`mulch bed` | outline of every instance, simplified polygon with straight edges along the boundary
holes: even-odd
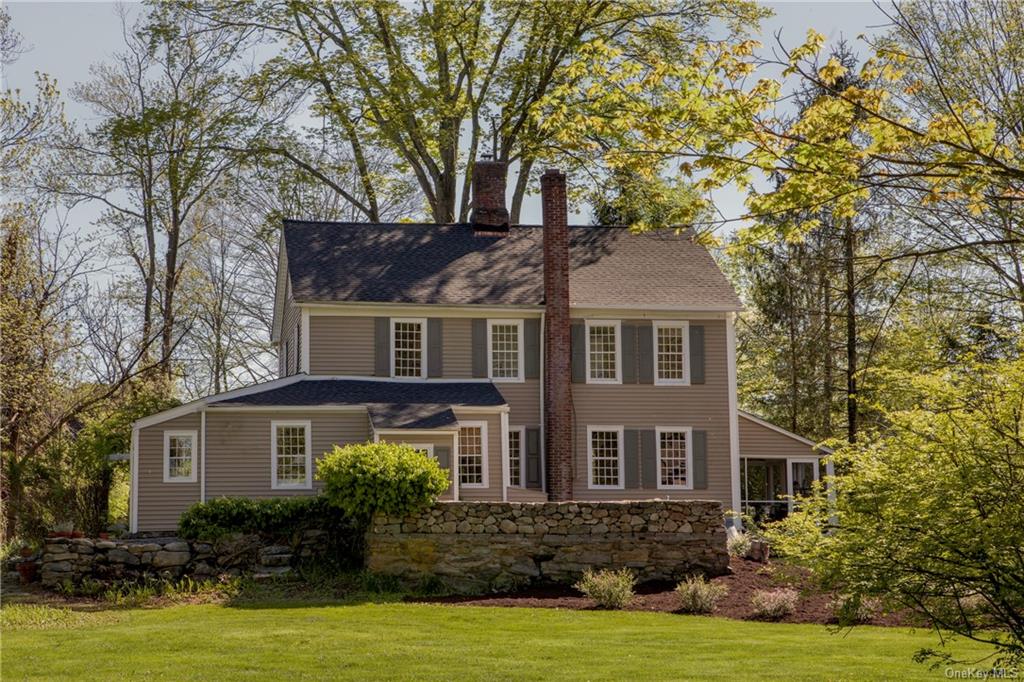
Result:
[[[833,595],[812,591],[806,573],[799,569],[776,563],[763,563],[733,558],[730,564],[731,574],[712,580],[728,586],[729,592],[720,602],[713,615],[736,619],[753,619],[753,610],[750,605],[751,596],[757,591],[790,587],[800,592],[800,599],[794,612],[779,622],[802,623],[835,624],[834,614],[830,605]],[[409,597],[406,601],[468,606],[554,608],[582,610],[597,610],[595,603],[572,587],[560,585],[540,585],[515,592],[473,596]],[[673,583],[648,583],[637,587],[635,597],[626,611],[677,612],[678,606]],[[907,614],[890,613],[877,615],[867,624],[889,626],[908,625],[911,621]]]

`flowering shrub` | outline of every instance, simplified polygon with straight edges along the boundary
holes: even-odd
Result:
[[[610,609],[622,609],[632,600],[637,577],[628,569],[624,568],[617,571],[607,569],[595,572],[587,568],[580,580],[575,584],[576,588],[596,602],[600,607]]]
[[[680,602],[680,612],[692,614],[705,614],[713,612],[717,604],[728,592],[728,588],[723,584],[709,582],[702,576],[696,576],[679,583],[675,589]]]
[[[751,604],[754,609],[754,617],[765,620],[779,620],[791,614],[795,609],[799,599],[798,592],[792,589],[784,588],[775,590],[755,592],[751,598]]]

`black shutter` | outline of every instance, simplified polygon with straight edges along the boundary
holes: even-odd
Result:
[[[571,344],[571,376],[572,383],[586,383],[585,342],[585,328],[583,323],[571,324],[570,330]],[[551,353],[551,348],[546,350]]]
[[[375,375],[383,377],[390,376],[391,357],[390,324],[390,318],[384,317],[377,317],[375,320]]]
[[[658,480],[656,432],[652,429],[648,429],[640,432],[641,440],[641,448],[642,476],[643,488],[648,489],[656,489]]]
[[[451,465],[451,446],[434,446],[434,455],[438,463],[442,469],[450,469]]]
[[[635,489],[640,487],[639,455],[638,451],[639,441],[639,432],[634,429],[625,429],[624,434],[624,487],[627,489]]]
[[[621,375],[623,384],[637,384],[637,326],[630,324],[623,324],[621,327],[621,336],[622,350],[621,354],[623,366]]]
[[[645,323],[637,327],[637,362],[638,366],[637,377],[638,384],[654,384],[653,328],[652,323]]]
[[[525,487],[533,489],[541,489],[540,430],[536,428],[526,428],[526,435],[525,458]]]
[[[540,318],[529,318],[524,321],[525,370],[525,379],[536,379],[540,377]]]
[[[443,320],[440,318],[429,318],[427,321],[427,373],[428,377],[443,377]]]
[[[705,329],[703,325],[691,325],[689,327],[690,374],[690,382],[693,384],[705,384]]]
[[[707,489],[708,485],[707,476],[707,433],[703,430],[692,430],[693,448],[693,489]]]
[[[472,376],[475,378],[486,378],[488,375],[487,360],[487,345],[488,341],[487,324],[487,319],[472,319]]]

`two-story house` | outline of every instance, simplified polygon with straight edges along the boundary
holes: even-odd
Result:
[[[280,246],[273,338],[279,349],[280,377],[273,381],[204,398],[140,420],[134,425],[132,445],[131,531],[171,530],[189,504],[221,496],[265,497],[316,493],[316,459],[335,445],[383,439],[408,443],[436,458],[452,477],[445,499],[503,501],[673,499],[719,499],[727,510],[761,506],[782,513],[788,504],[778,496],[801,491],[823,471],[813,443],[737,410],[734,318],[742,305],[708,252],[687,235],[668,231],[638,234],[616,227],[567,225],[566,177],[551,169],[541,177],[543,225],[510,225],[505,203],[505,165],[479,161],[474,170],[473,212],[469,224],[381,224],[286,221]]]

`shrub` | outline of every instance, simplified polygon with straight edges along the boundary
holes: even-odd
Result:
[[[635,575],[628,569],[624,568],[617,571],[607,569],[595,572],[587,568],[580,580],[575,585],[576,589],[597,602],[598,606],[609,609],[620,609],[625,607],[632,599],[636,582]]]
[[[779,620],[789,615],[795,610],[799,597],[797,591],[787,588],[767,591],[763,590],[755,592],[751,598],[751,604],[756,618],[767,620]]]
[[[727,540],[727,549],[730,556],[742,558],[746,556],[751,547],[752,541],[751,535],[745,532],[738,531],[730,534]]]
[[[829,603],[837,623],[841,625],[853,625],[869,622],[880,610],[879,600],[857,594],[845,594],[836,597]]]
[[[297,531],[314,528],[321,528],[327,530],[348,528],[352,525],[342,512],[335,507],[323,496],[308,496],[258,500],[247,498],[219,498],[192,505],[179,519],[179,535],[187,539],[211,541],[232,533],[256,534],[272,539],[288,539]]]
[[[449,486],[448,474],[435,460],[407,445],[383,442],[336,447],[318,463],[316,476],[325,484],[324,493],[331,502],[353,518],[366,521],[377,512],[393,515],[405,515],[432,504]]]
[[[728,588],[724,584],[708,582],[703,576],[696,576],[679,583],[676,588],[680,604],[680,611],[692,614],[704,614],[713,612],[717,604],[728,592]]]

